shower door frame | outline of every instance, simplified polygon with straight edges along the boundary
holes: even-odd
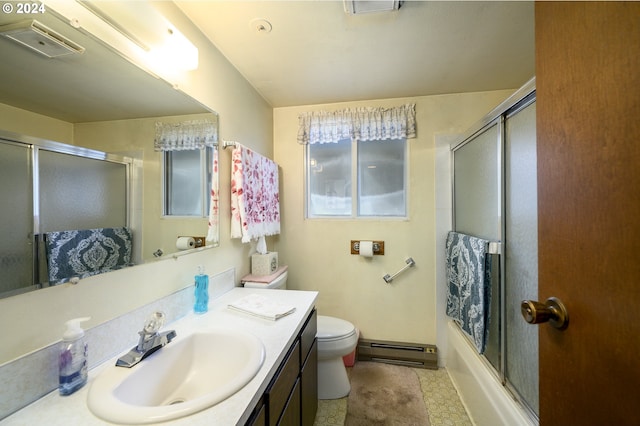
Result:
[[[495,125],[497,133],[497,144],[498,156],[497,160],[498,170],[497,174],[498,180],[498,210],[500,214],[498,231],[499,241],[499,288],[500,336],[498,367],[483,355],[478,356],[500,383],[525,410],[530,417],[538,423],[539,417],[515,388],[510,383],[506,375],[506,346],[507,332],[504,322],[507,316],[506,308],[506,269],[504,240],[506,233],[506,206],[505,133],[506,119],[516,114],[536,101],[535,76],[524,85],[474,125],[460,138],[451,144],[451,177],[452,213],[451,217],[452,229],[456,231],[455,162],[455,152]],[[470,342],[471,340],[466,334],[462,333]]]

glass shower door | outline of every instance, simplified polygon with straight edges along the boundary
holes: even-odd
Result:
[[[536,300],[538,296],[537,182],[536,131],[536,106],[535,101],[507,116],[505,123],[505,285],[505,343],[506,347],[505,374],[509,385],[515,388],[526,402],[530,409],[538,415],[539,398],[538,367],[538,327],[531,327],[521,318],[520,305],[522,300]]]
[[[538,328],[529,326],[521,319],[520,302],[526,299],[538,299],[537,205],[537,172],[535,119],[536,115],[535,95],[531,95],[509,107],[503,113],[489,121],[479,130],[454,148],[454,229],[459,232],[502,243],[502,255],[493,259],[491,288],[491,307],[488,340],[483,356],[494,367],[499,378],[511,392],[534,416],[538,415],[539,404],[538,361]]]
[[[455,151],[454,174],[454,218],[456,231],[492,241],[501,241],[501,179],[499,121],[496,120],[483,129],[479,134],[471,138]],[[501,368],[501,333],[500,282],[499,265],[497,261],[492,267],[491,294],[491,308],[487,343],[484,356],[499,372]]]

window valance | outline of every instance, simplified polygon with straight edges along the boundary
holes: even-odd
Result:
[[[412,138],[416,138],[415,109],[415,104],[407,104],[391,108],[376,108],[372,107],[354,108],[330,112],[324,111],[307,112],[299,115],[298,143],[303,144],[328,143],[336,143],[341,140],[348,139],[364,141]]]
[[[209,120],[195,120],[176,123],[155,122],[156,132],[154,143],[154,147],[156,151],[173,151],[202,149],[206,147],[217,146],[218,140],[218,129],[217,122]]]

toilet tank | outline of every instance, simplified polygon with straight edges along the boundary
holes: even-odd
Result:
[[[244,287],[249,288],[255,288],[278,289],[287,289],[286,283],[288,275],[288,271],[285,271],[269,283],[257,282],[252,282],[250,281],[244,282]]]

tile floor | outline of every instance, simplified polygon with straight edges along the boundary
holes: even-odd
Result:
[[[431,426],[469,426],[473,425],[469,418],[445,369],[432,370],[416,368],[412,368],[419,378],[424,399],[429,415]],[[314,426],[344,425],[347,408],[347,397],[335,400],[319,400],[318,409]]]

